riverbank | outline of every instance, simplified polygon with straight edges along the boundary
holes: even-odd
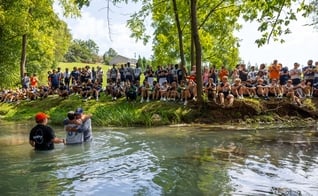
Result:
[[[148,103],[128,102],[123,98],[113,101],[108,97],[103,94],[98,101],[92,99],[84,102],[76,95],[72,95],[66,99],[61,98],[56,95],[51,96],[45,99],[29,101],[25,100],[18,103],[0,103],[0,119],[8,121],[24,121],[32,120],[35,113],[39,111],[47,112],[51,117],[51,124],[59,125],[66,116],[67,112],[73,110],[78,107],[82,107],[86,113],[93,113],[93,126],[119,126],[123,127],[152,126],[170,125],[183,123],[190,124],[264,124],[268,123],[277,124],[293,125],[297,126],[314,122],[318,119],[318,98],[309,98],[304,101],[304,106],[302,107],[292,104],[285,98],[281,100],[272,98],[269,100],[246,98],[242,100],[235,100],[234,105],[230,108],[222,108],[218,105],[209,101],[205,101],[201,108],[196,101],[191,101],[186,107],[182,103],[172,102],[152,101]]]

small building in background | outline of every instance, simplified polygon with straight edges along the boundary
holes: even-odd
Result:
[[[129,58],[119,55],[118,55],[114,57],[109,61],[110,66],[111,65],[116,64],[118,66],[122,64],[127,64],[125,63],[130,62],[131,67],[132,66],[135,66],[137,62],[137,60],[135,59]]]

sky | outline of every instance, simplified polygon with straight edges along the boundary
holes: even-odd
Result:
[[[110,34],[107,22],[107,5],[106,0],[92,0],[89,7],[83,7],[81,18],[69,19],[64,19],[67,23],[74,39],[80,39],[85,40],[92,39],[99,47],[99,54],[104,54],[109,48],[113,48],[118,54],[131,58],[138,58],[138,56],[150,58],[152,54],[151,41],[146,45],[141,42],[136,42],[134,38],[130,38],[130,31],[126,25],[126,20],[129,19],[129,15],[138,10],[138,5],[130,4],[129,5],[124,4],[117,6],[110,5]],[[282,44],[271,41],[270,43],[260,48],[255,44],[255,40],[260,37],[260,33],[258,32],[256,23],[244,23],[243,27],[240,31],[235,33],[241,40],[240,45],[240,56],[243,61],[252,65],[258,65],[262,63],[269,64],[276,58],[284,66],[293,67],[294,62],[297,62],[304,66],[309,59],[313,59],[314,61],[318,61],[318,30],[304,25],[307,20],[301,19],[296,22],[293,22],[290,27],[292,33],[283,37],[286,42]],[[150,21],[145,21],[146,26],[150,26]],[[60,12],[59,8],[55,6],[55,11]],[[150,27],[148,33],[152,34]]]

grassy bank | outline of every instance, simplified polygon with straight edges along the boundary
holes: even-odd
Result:
[[[125,98],[119,99],[113,102],[110,97],[106,97],[105,94],[101,94],[99,101],[93,100],[88,100],[87,102],[83,102],[77,95],[71,95],[68,99],[63,99],[57,96],[58,95],[51,96],[43,100],[27,101],[22,101],[19,103],[0,103],[0,115],[3,120],[12,121],[32,120],[35,113],[40,111],[47,112],[51,118],[50,124],[61,124],[68,111],[74,110],[78,107],[82,107],[86,113],[93,114],[92,120],[94,125],[101,126],[143,126],[164,125],[183,122],[181,120],[186,113],[190,112],[190,109],[185,109],[182,104],[163,102],[158,101],[149,103],[127,102]]]
[[[61,125],[68,111],[74,110],[78,107],[82,107],[86,113],[93,114],[92,121],[94,126],[118,126],[122,127],[141,126],[155,126],[185,123],[189,124],[193,123],[198,124],[228,124],[261,126],[265,124],[292,126],[300,126],[315,122],[318,118],[318,113],[317,109],[318,103],[318,99],[309,99],[304,102],[305,107],[299,107],[291,103],[286,99],[280,100],[272,99],[267,101],[247,98],[243,100],[235,100],[233,107],[229,108],[222,108],[218,105],[212,102],[205,102],[200,108],[195,101],[190,101],[186,107],[180,103],[172,102],[152,101],[148,103],[131,102],[127,102],[125,97],[112,102],[111,97],[102,93],[98,102],[95,100],[89,100],[85,102],[77,95],[72,95],[68,98],[64,99],[54,95],[42,100],[29,101],[25,100],[18,103],[0,103],[0,119],[13,122],[20,121],[28,121],[33,120],[34,114],[40,111],[48,113],[51,117],[50,124]]]

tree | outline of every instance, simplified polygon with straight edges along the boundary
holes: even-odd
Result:
[[[71,39],[65,23],[60,20],[53,10],[53,1],[41,0],[34,1],[32,0],[1,0],[0,5],[0,69],[3,70],[0,74],[0,87],[15,86],[21,82],[20,79],[24,72],[37,73],[45,73],[44,70],[54,66],[61,56],[58,52],[62,52],[67,49]],[[73,2],[65,0],[61,0],[67,5],[75,3]],[[67,13],[74,12],[70,8]]]
[[[230,2],[224,1],[218,1],[216,0],[207,2],[203,1],[194,2],[196,8],[195,13],[190,12],[189,1],[154,0],[152,6],[146,3],[138,14],[134,14],[128,23],[132,23],[133,31],[138,30],[132,35],[139,35],[136,39],[143,39],[140,32],[143,28],[139,28],[134,21],[143,21],[148,14],[147,7],[151,7],[152,18],[153,20],[152,26],[155,28],[153,46],[154,54],[154,64],[158,63],[162,64],[179,63],[181,60],[181,65],[185,65],[185,62],[193,62],[189,67],[196,64],[197,70],[198,100],[201,101],[202,84],[201,67],[202,61],[206,62],[210,62],[220,67],[226,63],[230,67],[234,67],[238,61],[238,44],[239,40],[234,36],[234,30],[241,28],[237,23],[238,7],[232,7]],[[195,20],[196,30],[191,24]],[[194,35],[195,31],[198,34]]]
[[[110,60],[114,57],[118,55],[118,53],[112,48],[108,48],[110,49],[106,52],[105,52],[103,56],[104,64],[109,65]]]
[[[137,61],[138,65],[142,68],[144,67],[144,65],[141,57],[139,54]]]
[[[153,21],[152,25],[155,29],[154,36],[153,49],[155,54],[154,61],[163,63],[172,62],[177,56],[176,51],[182,51],[181,46],[180,41],[184,43],[186,59],[192,58],[191,62],[195,62],[197,66],[197,78],[201,78],[201,61],[208,61],[218,66],[227,64],[229,68],[237,64],[239,59],[238,56],[239,39],[233,35],[234,30],[238,30],[241,26],[238,22],[239,17],[247,21],[256,21],[260,24],[258,29],[263,35],[255,41],[260,47],[271,40],[284,42],[283,35],[291,32],[289,28],[290,22],[297,19],[296,14],[301,12],[303,16],[314,15],[313,24],[317,24],[318,0],[301,1],[299,4],[297,0],[276,0],[272,1],[262,0],[257,1],[253,0],[247,0],[237,1],[233,0],[191,1],[179,1],[172,0],[172,5],[170,0],[153,0],[152,3],[146,1],[142,1],[143,5],[140,11],[132,15],[127,25],[132,29],[132,35],[138,40],[146,40],[145,29],[142,23],[151,11]],[[189,18],[191,18],[191,30],[189,27]],[[199,83],[198,90],[203,89]],[[182,58],[182,52],[180,52],[179,58]],[[188,10],[191,10],[191,17]],[[173,13],[174,13],[175,20],[173,20]],[[198,8],[193,11],[193,7]],[[178,48],[176,43],[180,43]],[[193,24],[196,20],[196,26]],[[201,96],[200,92],[197,96]]]
[[[197,87],[198,98],[198,102],[201,103],[202,103],[202,82],[201,65],[202,61],[201,60],[202,51],[198,28],[197,29],[198,24],[197,19],[197,0],[191,0],[191,9],[190,13],[191,17],[191,26],[192,34],[194,45],[195,50],[196,68],[196,80],[198,88]]]
[[[77,39],[75,39],[74,41],[73,39],[71,46],[70,46],[68,51],[65,55],[64,57],[67,62],[77,62],[90,63],[94,63],[99,62],[98,54],[99,48],[96,43],[92,40],[90,39],[86,41]]]
[[[146,58],[144,56],[142,59],[142,68],[145,68],[146,67],[148,62]]]
[[[308,25],[315,26],[313,27],[318,28],[318,0],[315,0],[311,2],[307,8],[304,4],[305,13],[304,11],[303,16],[305,17],[312,17],[312,23]]]

